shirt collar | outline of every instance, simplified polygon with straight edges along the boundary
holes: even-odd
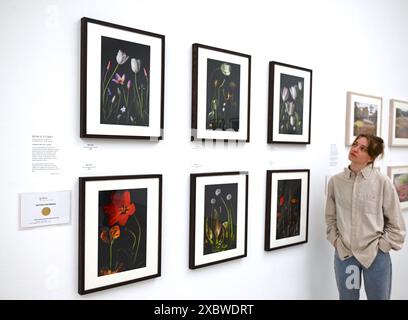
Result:
[[[362,169],[359,174],[360,174],[366,179],[368,179],[374,169],[373,169],[371,165],[368,165]],[[344,169],[344,173],[346,177],[347,178],[349,179],[354,176],[354,173],[350,170],[349,166]]]

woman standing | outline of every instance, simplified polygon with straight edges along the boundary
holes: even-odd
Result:
[[[392,267],[389,253],[391,249],[398,250],[402,248],[406,232],[404,220],[402,216],[398,196],[390,179],[374,169],[373,165],[376,158],[384,153],[384,140],[374,135],[360,134],[355,139],[350,150],[348,158],[351,162],[348,168],[331,178],[328,185],[328,193],[325,214],[327,229],[327,239],[336,248],[334,262],[336,280],[340,299],[349,299],[358,300],[360,292],[361,274],[363,274],[365,290],[368,299],[390,299],[392,275]]]

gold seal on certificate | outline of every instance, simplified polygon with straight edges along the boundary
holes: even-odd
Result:
[[[47,216],[51,213],[51,209],[48,207],[43,207],[41,211],[41,213],[43,216]]]

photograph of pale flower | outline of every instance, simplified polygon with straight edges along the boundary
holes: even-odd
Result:
[[[205,186],[204,233],[203,253],[204,255],[235,249],[237,245],[237,197],[238,183],[232,183],[230,184],[223,184],[209,185]]]
[[[281,134],[302,135],[303,131],[304,88],[304,78],[299,77],[282,73],[280,77],[280,98],[279,121],[279,133]]]
[[[139,126],[149,126],[149,97],[150,47],[146,45],[105,37],[103,35],[101,49],[101,91],[100,124],[109,124]]]
[[[223,61],[208,59],[207,62],[207,78],[206,129],[209,130],[234,131],[239,131],[240,121],[239,117],[240,107],[240,65]]]

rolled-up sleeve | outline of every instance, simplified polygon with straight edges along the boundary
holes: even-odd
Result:
[[[406,234],[406,228],[404,218],[402,215],[398,196],[396,191],[390,179],[387,179],[384,184],[384,191],[383,203],[384,225],[384,232],[382,236],[379,240],[379,246],[381,250],[386,252],[390,250],[391,248],[395,250],[399,250],[402,248]]]

